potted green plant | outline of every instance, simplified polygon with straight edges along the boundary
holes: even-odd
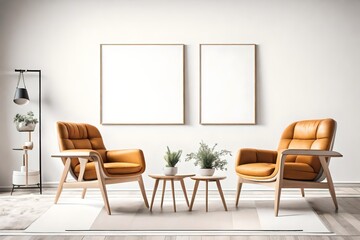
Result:
[[[34,113],[32,111],[28,111],[26,115],[16,114],[14,118],[14,122],[18,131],[34,131],[35,127],[38,122],[37,118],[34,117]]]
[[[226,150],[215,151],[217,144],[216,144],[211,148],[206,144],[202,141],[198,150],[196,153],[190,153],[185,156],[187,156],[185,160],[186,161],[194,160],[194,165],[196,166],[200,166],[199,173],[199,175],[204,176],[212,176],[214,173],[216,169],[221,170],[227,170],[226,166],[227,164],[227,160],[222,158],[223,157],[227,155],[228,155],[232,156],[230,151]]]
[[[171,152],[171,151],[167,145],[167,151],[164,157],[166,164],[163,170],[164,171],[164,175],[169,176],[173,176],[177,174],[178,169],[176,166],[176,164],[180,161],[181,153],[182,155],[182,150],[178,150],[177,152]]]

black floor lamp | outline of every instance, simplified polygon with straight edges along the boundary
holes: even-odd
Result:
[[[27,104],[30,101],[28,93],[26,87],[23,74],[25,73],[23,72],[29,72],[38,73],[39,79],[39,85],[38,83],[39,89],[39,167],[40,181],[38,187],[35,187],[40,189],[40,194],[42,194],[42,182],[41,161],[41,155],[42,151],[41,146],[42,148],[41,137],[41,126],[42,122],[41,115],[41,70],[33,70],[15,69],[15,72],[19,72],[21,74],[20,75],[14,98],[14,103],[21,105]],[[20,80],[21,76],[23,79],[24,86],[23,88],[19,87],[19,83],[21,79]]]

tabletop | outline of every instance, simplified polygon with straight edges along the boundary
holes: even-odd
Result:
[[[196,180],[220,180],[226,179],[226,176],[194,176],[192,177],[191,178],[191,179]]]
[[[148,176],[155,179],[182,179],[188,177],[192,177],[196,175],[194,174],[177,174],[173,176],[167,176],[163,174],[149,174]]]

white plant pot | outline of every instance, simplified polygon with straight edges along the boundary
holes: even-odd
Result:
[[[164,167],[163,170],[164,175],[169,176],[175,176],[177,173],[178,172],[178,168],[176,167]]]
[[[204,169],[203,168],[199,169],[199,172],[198,172],[200,176],[213,176],[215,171],[215,170],[214,168],[210,169]]]
[[[32,123],[31,123],[27,125],[26,126],[25,122],[20,122],[16,124],[16,126],[17,130],[21,132],[22,131],[34,131],[36,124]]]

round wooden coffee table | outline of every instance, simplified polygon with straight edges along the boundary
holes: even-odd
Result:
[[[189,209],[189,211],[192,211],[193,206],[196,194],[199,184],[200,181],[205,181],[206,185],[206,212],[208,212],[208,183],[211,182],[216,182],[217,186],[225,211],[227,211],[227,207],[222,189],[221,187],[220,180],[226,179],[226,176],[194,176],[190,178],[196,181],[195,182],[192,198],[191,203]]]
[[[152,198],[150,207],[150,211],[152,211],[154,201],[159,182],[161,180],[163,180],[163,186],[161,202],[161,208],[163,207],[163,203],[165,190],[166,186],[166,181],[170,181],[171,183],[173,202],[174,212],[176,212],[175,192],[174,187],[174,181],[180,181],[181,185],[184,195],[187,205],[189,206],[189,203],[186,191],[184,180],[184,178],[189,177],[195,176],[195,174],[178,174],[174,176],[167,176],[163,174],[149,174],[149,178],[150,177],[156,180],[155,181]]]

